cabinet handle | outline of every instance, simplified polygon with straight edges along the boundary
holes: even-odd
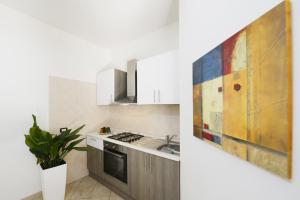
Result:
[[[152,172],[152,156],[150,156],[150,163],[149,164],[150,172]]]
[[[146,160],[146,156],[144,156],[144,167],[147,172],[147,165]]]
[[[112,155],[121,159],[122,159],[127,155],[123,155],[115,153],[111,151],[105,149],[104,152],[105,153]]]
[[[153,98],[155,104],[156,96],[156,90],[153,90]]]
[[[160,104],[160,90],[158,88],[158,101]]]

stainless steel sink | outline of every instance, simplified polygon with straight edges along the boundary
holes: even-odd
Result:
[[[178,155],[180,154],[180,145],[178,144],[164,144],[160,146],[156,149],[162,152],[173,154]]]

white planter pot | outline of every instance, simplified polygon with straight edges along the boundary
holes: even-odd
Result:
[[[62,165],[44,170],[40,167],[41,179],[42,190],[43,196],[43,200],[64,200],[65,195],[66,181],[67,164]]]

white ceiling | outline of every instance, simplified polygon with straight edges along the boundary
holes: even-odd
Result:
[[[97,44],[103,47],[111,48],[135,39],[168,24],[178,20],[178,0],[0,0],[0,3],[25,13],[51,25],[89,41]]]

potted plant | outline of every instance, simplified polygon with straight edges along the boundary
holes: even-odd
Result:
[[[28,135],[25,135],[25,143],[29,148],[30,152],[34,154],[37,158],[37,162],[40,166],[41,180],[43,196],[43,200],[63,200],[65,195],[67,165],[64,159],[69,152],[73,150],[81,151],[85,151],[88,149],[85,147],[76,147],[80,142],[84,140],[84,138],[80,138],[79,132],[84,126],[84,125],[80,127],[73,131],[71,129],[67,129],[58,135],[50,133],[39,128],[38,124],[37,126],[36,116],[32,114],[33,120],[33,126],[31,127]]]

